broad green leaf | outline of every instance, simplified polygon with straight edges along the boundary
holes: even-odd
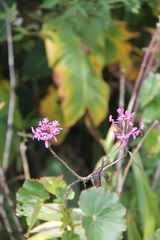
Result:
[[[149,183],[147,176],[135,165],[132,165],[134,176],[135,184],[137,191],[137,195],[139,211],[141,220],[143,227],[143,239],[145,240],[153,234],[156,228],[160,222],[160,213],[158,205],[158,202],[155,194],[152,190]],[[135,158],[140,161],[140,156],[137,154]]]
[[[48,192],[56,196],[57,197],[57,201],[63,201],[66,196],[67,186],[67,185],[63,179],[62,175],[57,177],[41,177],[39,181],[44,187]],[[75,196],[74,195],[73,190],[71,193],[70,191],[68,198],[71,199]]]
[[[130,215],[128,218],[127,235],[128,239],[129,240],[142,240],[142,239],[141,237],[135,221]]]
[[[54,80],[58,87],[58,93],[62,102],[62,110],[63,108],[65,126],[70,126],[74,125],[76,121],[84,115],[87,110],[92,119],[94,124],[97,125],[105,118],[108,109],[109,89],[108,85],[102,80],[100,76],[96,74],[95,70],[84,51],[81,44],[80,39],[67,29],[61,30],[61,32],[55,32],[51,30],[43,29],[42,34],[45,40],[46,46],[46,50],[48,53],[48,58],[50,67],[54,67]]]
[[[130,39],[135,38],[138,36],[137,32],[132,32],[127,29],[127,25],[125,22],[121,21],[112,21],[112,23],[106,33],[106,52],[105,50],[106,58],[106,63],[109,64],[117,62],[119,63],[121,67],[125,69],[126,73],[131,79],[135,79],[136,75],[137,75],[137,71],[134,65],[130,55],[133,50],[133,46],[129,41]]]
[[[19,190],[17,193],[17,209],[16,207],[17,215],[20,216],[25,216],[26,218],[27,224],[29,227],[30,230],[38,218],[38,215],[43,204],[43,202],[49,198],[49,195],[43,186],[36,180],[26,180],[22,187]]]
[[[83,225],[85,229],[86,235],[88,240],[106,240],[106,236],[108,240],[114,240],[119,239],[122,234],[122,232],[126,229],[125,218],[125,208],[119,203],[118,198],[115,194],[108,191],[106,191],[102,188],[96,188],[98,189],[91,188],[91,189],[83,191],[80,196],[79,205],[83,213]]]
[[[60,144],[64,139],[68,130],[67,128],[64,128],[64,119],[62,109],[57,92],[55,88],[53,87],[49,87],[47,91],[47,93],[45,97],[40,101],[40,105],[39,110],[41,115],[45,117],[47,116],[50,121],[55,120],[55,119],[59,121],[63,129],[64,130],[60,133],[62,134],[57,135],[57,139],[58,139],[57,143],[53,142],[55,144]]]
[[[145,79],[142,90],[141,97],[141,103],[142,107],[144,107],[148,104],[158,95],[160,95],[160,74],[158,73],[155,74],[151,73],[150,73],[149,77],[146,79]]]

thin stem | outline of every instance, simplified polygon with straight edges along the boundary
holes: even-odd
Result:
[[[124,70],[121,69],[120,82],[119,93],[120,91],[119,100],[119,107],[123,107],[124,109],[125,101],[125,79]],[[117,177],[117,187],[116,185],[117,192],[120,192],[122,179],[122,161],[118,161],[116,165]],[[124,148],[123,146],[120,150],[118,157],[118,158],[122,158],[124,154]]]
[[[30,178],[30,174],[29,170],[28,161],[26,155],[26,151],[27,149],[26,144],[23,140],[20,144],[20,151],[22,162],[24,172],[25,178],[25,179],[29,179]]]
[[[105,170],[116,164],[123,159],[125,159],[123,158],[127,155],[122,155],[124,156],[116,159],[118,160],[116,160],[110,164],[104,167],[103,170]]]
[[[131,166],[134,161],[134,158],[137,153],[142,146],[142,145],[147,137],[148,135],[155,126],[158,125],[159,122],[156,120],[149,128],[146,132],[145,134],[135,149],[132,154],[132,156],[130,153],[130,158],[126,167],[124,171],[122,184],[121,188],[122,190],[126,179]]]
[[[15,104],[15,97],[16,99],[15,91],[15,87],[16,83],[15,78],[14,61],[14,57],[13,44],[12,37],[11,22],[8,20],[6,20],[6,32],[7,36],[8,54],[8,63],[9,67],[10,85],[10,94],[9,105],[8,114],[7,125],[7,129],[5,143],[3,157],[2,163],[3,169],[5,172],[8,168],[9,156],[11,145],[13,130],[12,131],[13,124],[13,120]],[[7,7],[4,1],[3,3],[3,7],[4,5],[5,10],[7,10]]]
[[[5,194],[10,208],[13,218],[15,224],[17,228],[17,230],[19,234],[20,239],[23,240],[24,240],[23,233],[22,235],[23,231],[21,225],[18,218],[17,217],[15,213],[14,204],[10,196],[10,192],[8,186],[6,182],[4,173],[2,169],[0,169],[0,185],[2,188]]]
[[[6,211],[4,207],[4,202],[3,204],[4,198],[3,200],[3,195],[0,194],[0,216],[1,216],[7,232],[10,240],[16,240],[14,236],[13,237],[13,233],[8,217]]]
[[[157,27],[153,35],[146,52],[143,59],[140,69],[139,73],[137,77],[136,81],[132,94],[131,98],[128,105],[128,111],[131,112],[132,112],[134,104],[135,104],[135,101],[139,94],[138,88],[139,90],[140,85],[142,85],[141,82],[143,79],[144,71],[146,67],[147,63],[150,53],[151,52],[157,38],[157,36],[160,30],[160,24],[158,23],[157,22]]]
[[[82,177],[79,175],[73,170],[69,167],[67,163],[56,154],[51,147],[50,145],[48,149],[49,149],[49,150],[55,158],[61,162],[74,176],[78,179],[82,181],[83,177]]]
[[[159,182],[160,176],[160,161],[155,172],[152,183],[152,188],[155,192],[157,186]]]

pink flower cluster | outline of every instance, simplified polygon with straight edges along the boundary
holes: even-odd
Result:
[[[55,120],[56,121],[49,122],[48,118],[44,118],[44,120],[43,118],[41,122],[40,120],[38,127],[34,129],[33,126],[31,129],[33,134],[33,138],[37,139],[39,142],[40,140],[45,142],[45,147],[48,148],[48,141],[52,140],[53,139],[56,143],[57,141],[56,135],[59,134],[62,129],[62,128],[59,127],[60,125],[59,121]]]
[[[125,112],[123,108],[119,108],[117,109],[118,115],[118,119],[117,117],[116,122],[113,118],[111,114],[109,117],[109,122],[113,123],[112,124],[113,131],[114,133],[114,137],[121,141],[121,142],[125,147],[126,145],[128,140],[131,136],[134,140],[141,132],[141,131],[143,128],[144,127],[143,124],[140,124],[139,128],[133,126],[133,120],[135,113],[130,113],[126,111]]]

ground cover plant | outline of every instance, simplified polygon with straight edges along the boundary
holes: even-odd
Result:
[[[74,240],[114,240],[118,239],[131,240],[153,240],[160,239],[160,129],[160,76],[159,72],[160,26],[158,15],[160,10],[159,1],[137,0],[128,1],[124,0],[117,1],[103,0],[90,1],[80,0],[7,1],[3,0],[0,5],[0,137],[0,239],[11,239],[46,240],[51,239]]]

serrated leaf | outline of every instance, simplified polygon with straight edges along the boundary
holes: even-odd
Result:
[[[58,93],[61,99],[62,103],[62,107],[64,115],[65,125],[69,127],[70,126],[74,125],[77,120],[84,115],[87,110],[90,115],[94,124],[97,125],[104,119],[107,113],[108,106],[109,92],[109,88],[107,84],[97,75],[92,65],[81,46],[81,42],[73,33],[66,29],[60,32],[55,32],[50,30],[44,29],[41,35],[45,36],[46,48],[49,53],[48,61],[52,68],[55,63],[54,70],[54,79],[58,87]],[[48,46],[46,41],[50,41]],[[51,39],[53,44],[51,46]],[[52,55],[50,54],[53,49]]]
[[[154,99],[155,99],[156,96],[160,94],[160,74],[158,73],[155,74],[151,73],[150,73],[149,77],[146,79],[145,79],[142,90],[141,97],[141,103],[142,107],[144,107],[148,104]]]
[[[119,239],[122,233],[126,228],[125,219],[125,208],[119,203],[118,198],[115,194],[108,191],[106,191],[102,188],[98,188],[98,189],[91,188],[91,189],[83,191],[80,196],[79,205],[84,215],[83,218],[83,226],[84,226],[87,237],[88,240],[106,240],[106,236],[108,240],[114,240]]]
[[[16,195],[17,199],[17,209],[16,207],[17,215],[20,216],[25,216],[26,218],[27,224],[29,227],[30,230],[35,223],[37,219],[39,213],[44,201],[48,199],[49,197],[49,195],[43,186],[36,180],[33,180],[29,179],[31,180],[26,180],[22,187],[23,188],[20,188]]]
[[[157,198],[155,194],[152,190],[149,183],[147,176],[143,174],[141,170],[135,165],[132,165],[134,175],[136,190],[137,188],[137,194],[138,204],[141,220],[143,227],[143,239],[145,240],[153,234],[156,228],[156,226],[158,226],[160,222],[160,212],[159,210]],[[137,154],[135,159],[140,161],[140,155]]]

